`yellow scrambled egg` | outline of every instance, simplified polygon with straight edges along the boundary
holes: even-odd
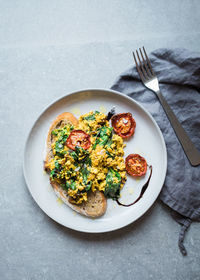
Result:
[[[70,125],[66,125],[51,132],[53,141],[52,148],[54,157],[49,164],[49,167],[51,171],[51,180],[57,181],[67,192],[71,199],[72,204],[73,203],[79,204],[87,200],[88,192],[98,190],[104,192],[105,196],[109,198],[116,199],[120,194],[120,190],[123,186],[126,180],[126,175],[124,159],[123,158],[125,145],[122,138],[114,133],[112,128],[106,119],[106,115],[97,111],[92,111],[87,114],[80,116],[78,126],[74,127]],[[85,150],[77,145],[75,151],[68,148],[65,142],[73,130],[81,130],[90,135],[90,140],[91,144],[89,148]]]

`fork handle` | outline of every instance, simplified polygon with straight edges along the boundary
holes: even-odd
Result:
[[[190,139],[178,120],[160,91],[157,91],[157,96],[169,120],[175,132],[177,137],[181,144],[186,155],[192,166],[195,166],[200,165],[200,153],[196,148]]]

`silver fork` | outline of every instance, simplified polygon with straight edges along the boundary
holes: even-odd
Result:
[[[137,50],[136,49],[137,59],[133,51],[133,55],[135,62],[137,70],[144,85],[149,89],[156,93],[157,96],[170,122],[175,132],[177,137],[180,142],[187,157],[192,166],[195,166],[200,165],[200,153],[196,148],[186,133],[168,104],[161,93],[159,87],[159,83],[156,75],[153,70],[149,59],[147,55],[144,46],[143,48],[143,52],[139,47],[140,55],[139,54]],[[138,58],[138,63],[137,61]]]

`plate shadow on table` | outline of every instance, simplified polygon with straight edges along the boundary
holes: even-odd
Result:
[[[147,222],[150,217],[154,211],[155,205],[156,207],[155,202],[151,207],[144,215],[134,222],[124,227],[123,228],[108,232],[100,233],[91,233],[79,232],[72,229],[67,228],[59,224],[47,216],[47,218],[53,226],[55,226],[59,231],[63,231],[64,232],[72,238],[81,240],[85,242],[106,242],[123,239],[128,235],[132,235],[136,234],[140,231],[144,230],[146,227]]]
[[[141,232],[145,228],[147,223],[154,211],[157,203],[158,199],[156,201],[148,210],[144,215],[134,222],[120,229],[115,230],[113,231],[101,233],[94,233],[80,232],[66,227],[56,222],[43,212],[34,200],[28,190],[26,186],[26,184],[23,174],[22,176],[23,178],[24,188],[26,191],[27,196],[29,197],[32,205],[32,207],[37,208],[37,213],[44,216],[44,220],[57,230],[57,231],[66,233],[67,236],[68,234],[71,238],[89,242],[107,242],[124,238],[128,235],[131,234],[137,234],[137,232]]]

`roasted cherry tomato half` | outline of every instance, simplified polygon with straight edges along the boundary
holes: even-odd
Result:
[[[136,124],[136,123],[131,113],[120,113],[122,114],[117,114],[112,117],[111,120],[112,126],[116,134],[117,134],[123,138],[127,138],[133,135],[135,130]]]
[[[73,130],[70,134],[66,142],[67,147],[73,150],[75,150],[76,146],[82,147],[83,149],[87,149],[89,148],[91,144],[90,140],[90,136],[88,134],[81,130]]]
[[[131,154],[125,159],[126,170],[128,174],[134,177],[139,177],[145,175],[147,170],[147,163],[145,159],[138,154]]]

